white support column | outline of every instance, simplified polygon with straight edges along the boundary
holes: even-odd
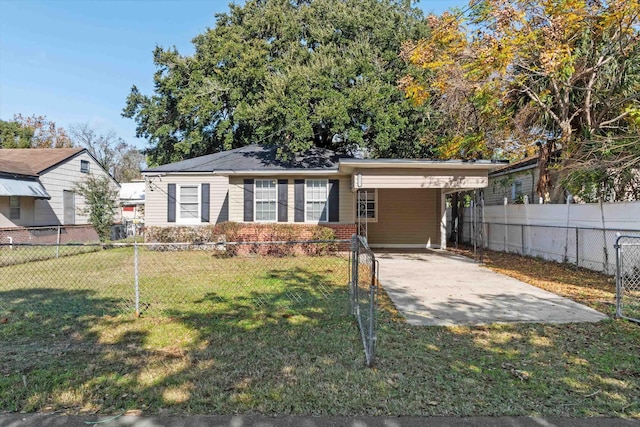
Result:
[[[441,219],[440,228],[440,249],[446,249],[447,243],[447,229],[446,206],[446,196],[441,188],[440,193],[440,215]]]

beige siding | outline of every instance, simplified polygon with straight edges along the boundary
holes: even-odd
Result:
[[[368,224],[368,240],[372,246],[383,246],[387,245],[396,246],[405,245],[409,246],[436,247],[440,246],[440,223],[441,201],[440,190],[436,189],[378,189],[378,222]]]
[[[152,176],[146,179],[145,196],[145,225],[150,226],[171,226],[182,225],[178,222],[167,223],[167,216],[168,184],[187,185],[200,185],[204,183],[210,183],[210,222],[205,224],[213,224],[228,220],[228,210],[227,195],[229,187],[228,182],[228,177],[209,174],[205,175],[182,175],[172,174],[167,176],[157,177]]]
[[[80,166],[81,160],[87,160],[90,165],[89,170],[91,174],[99,176],[108,176],[92,157],[86,153],[83,153],[65,161],[44,173],[40,177],[40,181],[43,185],[51,197],[51,200],[35,200],[34,205],[35,212],[32,225],[50,225],[61,224],[63,221],[63,194],[64,190],[73,191],[77,183],[81,182],[86,175],[80,171]],[[88,217],[79,211],[85,207],[85,202],[83,196],[75,194],[75,224],[88,224]],[[118,187],[114,181],[113,181],[114,188]]]
[[[339,198],[340,202],[339,213],[339,223],[354,223],[354,218],[355,201],[354,196],[350,189],[350,176],[316,176],[311,179],[339,179]],[[229,221],[243,222],[244,218],[244,179],[249,177],[229,176]],[[294,222],[294,179],[309,179],[309,176],[281,176],[276,175],[265,177],[250,177],[253,179],[288,179],[288,207],[287,216],[288,222]]]
[[[535,203],[536,193],[535,188],[538,177],[538,168],[526,170],[489,178],[489,184],[484,193],[485,205],[502,205],[505,197],[507,198],[509,204],[513,203],[512,194],[512,185],[517,180],[522,183],[522,193],[528,195],[530,202]]]
[[[410,188],[481,188],[486,187],[488,182],[487,175],[487,171],[467,170],[418,170],[396,169],[368,169],[354,172],[353,177],[355,189],[358,172],[362,174],[362,183],[361,188],[397,188],[395,189]]]
[[[10,197],[0,197],[0,227],[33,226],[34,214],[34,198],[30,197],[20,197],[20,219],[14,220],[10,220]]]

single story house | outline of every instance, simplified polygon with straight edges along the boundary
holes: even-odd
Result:
[[[531,156],[518,161],[497,168],[489,173],[488,187],[484,192],[484,197],[485,205],[500,205],[504,204],[504,199],[507,198],[507,203],[522,203],[525,195],[531,203],[537,203],[536,185],[538,181],[540,172],[538,165],[538,156]]]
[[[48,148],[34,149],[0,149],[0,228],[87,224],[89,218],[80,211],[85,205],[83,197],[75,193],[75,186],[89,174],[96,174],[110,177],[115,188],[120,186],[85,148]]]
[[[364,222],[368,242],[372,247],[403,248],[446,247],[445,195],[452,192],[485,188],[488,182],[488,171],[498,166],[490,161],[442,161],[399,159],[361,159],[338,155],[326,149],[314,148],[288,161],[277,159],[277,146],[252,145],[151,168],[142,172],[146,185],[145,226],[168,226],[212,224],[227,221],[246,223],[277,223],[320,224],[336,229],[339,238],[349,238]]]

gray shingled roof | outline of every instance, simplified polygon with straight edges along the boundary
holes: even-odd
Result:
[[[203,172],[226,171],[236,172],[249,171],[275,171],[296,169],[315,170],[337,170],[339,158],[348,156],[340,156],[330,150],[315,147],[303,153],[288,161],[277,160],[277,146],[271,145],[250,145],[244,147],[203,156],[144,170],[143,173],[188,172]]]

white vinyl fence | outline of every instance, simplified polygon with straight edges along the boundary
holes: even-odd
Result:
[[[460,226],[463,242],[477,245],[493,250],[502,251],[537,257],[555,261],[572,263],[578,266],[614,275],[616,265],[614,245],[618,234],[640,234],[640,202],[625,202],[623,203],[567,204],[527,204],[486,206],[482,209],[465,208]],[[449,233],[452,225],[450,208],[447,213]]]

